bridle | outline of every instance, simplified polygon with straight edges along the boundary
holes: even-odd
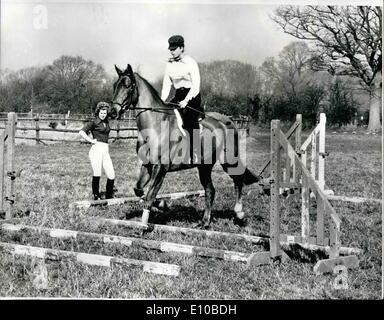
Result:
[[[127,87],[127,93],[126,97],[123,101],[122,103],[111,101],[112,104],[116,104],[120,106],[121,110],[120,108],[119,114],[121,114],[127,110],[131,110],[136,109],[134,104],[138,103],[136,102],[138,101],[134,102],[134,96],[136,93],[136,97],[138,95],[136,81],[132,81],[132,78],[128,76],[124,76],[131,80],[131,84]]]

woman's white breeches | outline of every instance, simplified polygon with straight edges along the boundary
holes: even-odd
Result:
[[[109,144],[101,142],[97,142],[93,144],[89,152],[89,156],[94,176],[101,176],[102,168],[103,168],[108,179],[113,180],[115,179],[115,174],[113,166],[112,161],[109,154]]]

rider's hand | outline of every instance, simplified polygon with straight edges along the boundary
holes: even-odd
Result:
[[[183,109],[187,106],[188,102],[184,100],[180,102],[179,101],[179,106],[182,110]]]
[[[91,142],[91,144],[96,144],[97,140],[98,139],[92,139]]]

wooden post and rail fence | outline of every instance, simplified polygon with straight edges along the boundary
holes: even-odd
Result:
[[[21,116],[17,116],[17,121],[20,125],[15,127],[16,133],[33,131],[36,133],[33,136],[16,134],[15,138],[23,140],[34,140],[37,144],[45,142],[43,141],[72,142],[80,142],[79,136],[75,136],[75,139],[64,139],[52,137],[54,135],[52,134],[48,136],[42,135],[42,132],[77,134],[81,128],[83,123],[93,120],[93,117],[85,117],[84,115],[80,115],[69,117],[68,114],[41,115],[37,114],[33,115],[29,114],[20,114]],[[111,131],[116,133],[115,135],[111,135],[110,138],[113,142],[118,140],[133,139],[137,138],[136,118],[131,113],[129,116],[120,120],[110,120]],[[239,129],[245,129],[249,131],[250,118],[242,116],[241,117],[232,119],[236,124]],[[60,124],[66,126],[74,123],[79,123],[78,128],[56,128]],[[0,130],[4,130],[6,126],[5,122],[8,118],[0,117]],[[22,126],[21,123],[29,123],[29,126]],[[123,132],[128,132],[129,133],[124,135]],[[0,116],[4,116],[2,112]]]
[[[91,118],[67,118],[55,117],[57,118],[49,117],[41,117],[38,115],[34,117],[18,118],[18,124],[28,122],[32,125],[24,126],[16,126],[16,132],[20,132],[35,131],[35,136],[23,136],[19,134],[14,137],[17,139],[34,140],[37,144],[47,141],[80,142],[80,138],[77,136],[73,139],[67,139],[55,138],[51,136],[42,136],[41,132],[62,133],[77,134],[82,127],[82,124],[93,119]],[[110,136],[111,140],[133,139],[137,138],[137,127],[129,125],[134,119],[128,118],[122,120],[110,121],[111,125],[111,131],[116,131],[116,136]],[[56,127],[60,123],[66,125],[69,123],[80,123],[77,129],[49,127],[53,122]],[[120,135],[125,131],[133,132],[127,136]],[[128,127],[122,127],[121,122],[128,123]],[[6,125],[0,123],[0,129],[5,129]],[[41,125],[45,123],[45,126]]]

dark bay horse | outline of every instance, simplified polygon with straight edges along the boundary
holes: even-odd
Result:
[[[143,198],[148,208],[152,206],[167,172],[177,171],[197,167],[201,184],[205,191],[205,210],[201,225],[207,229],[211,220],[211,208],[214,200],[215,192],[211,177],[212,167],[219,160],[223,169],[233,179],[236,193],[236,203],[234,208],[236,221],[240,223],[244,222],[245,217],[242,206],[242,186],[257,182],[261,179],[245,167],[244,157],[246,152],[241,150],[238,131],[230,118],[221,114],[208,112],[205,117],[200,123],[202,130],[196,134],[201,134],[201,157],[200,162],[191,164],[183,159],[189,159],[189,140],[182,137],[173,108],[163,102],[154,88],[128,65],[124,72],[115,66],[116,71],[119,77],[113,86],[114,90],[112,103],[109,112],[112,119],[119,118],[127,109],[135,109],[137,113],[137,126],[139,131],[136,150],[139,157],[143,162],[141,166],[139,178],[134,189],[136,195]],[[144,192],[144,187],[148,187],[146,194]]]

